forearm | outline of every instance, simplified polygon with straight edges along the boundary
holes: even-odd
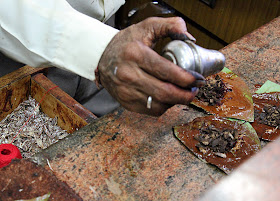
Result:
[[[94,71],[105,48],[118,31],[104,24],[73,9],[66,1],[58,0],[50,0],[46,1],[42,0],[0,0],[0,51],[20,62],[36,67],[39,66],[54,66],[68,70],[80,75],[91,80],[95,80]]]

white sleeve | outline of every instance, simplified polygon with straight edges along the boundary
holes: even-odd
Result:
[[[100,58],[105,48],[118,31],[118,30],[106,25],[99,21],[79,12],[71,7],[66,0],[0,0],[0,51],[18,61],[34,67],[50,66],[54,66],[71,71],[90,80],[94,80],[95,76],[94,72],[97,67]],[[108,16],[104,10],[104,19]]]
[[[125,0],[67,0],[70,5],[75,9],[80,12],[94,18],[100,20],[98,21],[106,22],[119,8],[119,7],[125,3]]]

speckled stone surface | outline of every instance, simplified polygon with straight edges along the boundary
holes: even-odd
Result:
[[[102,118],[93,123],[81,129],[71,137],[64,141],[51,147],[46,151],[37,156],[40,158],[48,158],[56,176],[67,183],[71,187],[85,200],[176,200],[186,197],[192,200],[206,189],[211,186],[225,175],[220,170],[199,160],[184,147],[175,137],[172,130],[172,126],[190,121],[201,114],[193,109],[184,110],[187,106],[176,106],[159,118],[156,118],[129,112],[121,109],[112,114]],[[45,168],[50,168],[46,163]]]
[[[247,83],[253,93],[256,89],[255,85],[262,85],[268,79],[279,84],[280,82],[280,20],[280,16],[267,24],[259,28],[255,31],[246,35],[242,38],[231,44],[220,51],[225,54],[226,58],[226,66],[233,71],[238,75]]]
[[[111,114],[96,120],[92,123],[76,132],[66,139],[50,147],[45,151],[35,156],[34,160],[41,164],[47,169],[52,169],[57,178],[67,183],[81,197],[86,200],[193,200],[197,198],[218,181],[226,175],[215,167],[207,164],[197,158],[186,149],[176,138],[173,133],[172,127],[179,124],[188,122],[204,114],[197,110],[186,106],[176,105],[159,118],[151,117],[133,113],[120,109]],[[226,66],[246,81],[253,93],[255,89],[255,85],[264,83],[268,79],[279,84],[280,32],[280,17],[221,50],[227,58]],[[50,166],[45,162],[48,158]]]

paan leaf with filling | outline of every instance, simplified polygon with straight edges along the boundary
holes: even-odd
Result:
[[[204,160],[207,162],[216,166],[228,174],[235,168],[255,153],[261,149],[260,141],[255,131],[248,122],[219,117],[214,115],[196,118],[193,121],[186,124],[180,125],[174,127],[174,133],[177,138],[191,151],[199,158]]]
[[[196,106],[201,108],[207,112],[222,117],[234,118],[251,122],[255,121],[254,120],[254,114],[252,96],[248,87],[244,81],[231,71],[225,67],[222,71],[217,74],[213,75],[207,77],[206,82],[206,86],[200,88],[199,93],[193,101],[192,104]]]
[[[280,134],[280,85],[277,84],[270,81],[267,81],[261,88],[257,90],[255,94],[253,94],[254,107],[255,115],[255,120],[252,124],[258,135],[261,139],[269,141],[274,141]]]

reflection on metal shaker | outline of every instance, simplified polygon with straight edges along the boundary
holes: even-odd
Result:
[[[199,73],[206,77],[213,74],[217,73],[222,70],[225,64],[225,56],[221,52],[214,50],[206,49],[197,45],[192,42],[188,40],[184,41],[177,40],[173,40],[166,45],[163,49],[162,56],[166,58],[182,68],[188,71],[194,71]]]

